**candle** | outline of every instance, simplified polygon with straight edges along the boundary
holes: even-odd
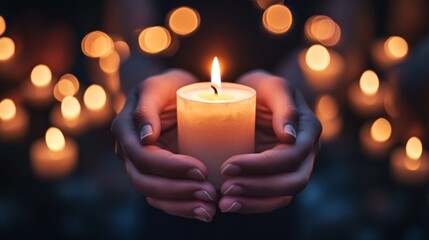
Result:
[[[315,108],[315,112],[323,127],[321,138],[322,140],[327,141],[334,139],[342,129],[342,118],[339,112],[339,108],[338,103],[332,96],[328,95],[323,95],[317,100]]]
[[[96,84],[93,84],[87,88],[84,94],[84,104],[86,108],[87,116],[90,122],[95,125],[103,125],[109,121],[113,115],[113,111],[110,107],[109,100],[105,91],[102,87]]]
[[[78,148],[76,144],[72,139],[66,138],[58,128],[52,127],[46,131],[45,139],[40,139],[33,143],[30,149],[30,156],[33,169],[38,176],[45,178],[56,178],[68,175],[75,167],[77,160]]]
[[[392,176],[399,182],[404,184],[413,185],[421,184],[427,182],[429,179],[429,156],[427,152],[423,150],[422,144],[419,138],[415,137],[411,137],[407,142],[405,148],[399,148],[394,151],[391,156],[390,167]]]
[[[360,131],[360,138],[361,144],[366,153],[370,155],[377,156],[381,156],[386,153],[390,148],[393,142],[392,135],[392,128],[390,123],[387,119],[383,118],[379,118],[373,122],[370,122],[363,125]]]
[[[243,85],[231,83],[221,83],[219,64],[216,57],[213,62],[211,83],[196,83],[180,88],[177,92],[177,107],[178,129],[179,153],[189,155],[195,157],[200,160],[207,166],[209,174],[208,181],[212,183],[219,190],[224,180],[220,173],[220,167],[222,163],[230,157],[234,155],[254,152],[254,140],[256,105],[256,93],[253,89]]]
[[[27,114],[23,108],[17,105],[10,99],[7,98],[0,101],[0,140],[9,141],[14,141],[18,140],[23,137],[27,129],[28,125],[28,118]]]
[[[71,96],[66,96],[62,101],[59,106],[54,107],[51,113],[51,121],[53,125],[58,127],[67,133],[76,135],[82,133],[86,128],[88,119],[86,114],[81,114],[82,110],[79,101],[75,97]]]
[[[350,103],[353,109],[360,114],[366,116],[376,114],[383,110],[385,97],[389,90],[386,86],[381,84],[377,75],[374,71],[370,70],[366,70],[361,76],[359,83],[355,83],[350,86],[349,91],[349,97]]]
[[[345,65],[344,60],[341,55],[336,52],[332,50],[329,50],[321,45],[317,44],[312,46],[304,52],[299,55],[299,64],[301,68],[305,78],[309,86],[315,89],[320,90],[325,90],[333,88],[337,84],[340,79],[340,77],[344,71],[344,67]]]
[[[24,87],[24,95],[30,104],[38,105],[38,106],[42,105],[46,105],[53,100],[53,92],[52,75],[51,71],[48,66],[41,64],[36,66],[35,66],[31,72],[30,78],[31,82],[26,82],[23,87]]]

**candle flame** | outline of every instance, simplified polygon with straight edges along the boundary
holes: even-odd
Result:
[[[366,70],[362,75],[359,82],[360,88],[362,92],[366,95],[371,96],[375,95],[378,91],[379,87],[379,80],[377,75],[374,71],[370,70]]]
[[[392,129],[391,125],[387,119],[383,118],[379,118],[373,123],[370,129],[371,138],[377,142],[386,142],[390,138],[392,133]]]
[[[52,127],[48,129],[45,136],[45,140],[47,145],[50,150],[57,151],[64,149],[65,145],[65,140],[64,136],[61,131],[58,128]]]
[[[0,119],[6,120],[10,120],[14,118],[16,114],[16,106],[12,100],[7,98],[0,102]]]
[[[74,120],[78,118],[81,112],[81,107],[78,100],[75,97],[71,96],[66,96],[63,100],[61,104],[61,111],[64,118],[70,120]]]
[[[32,71],[30,77],[33,84],[38,87],[44,87],[49,85],[51,81],[52,77],[52,74],[50,68],[47,66],[42,64],[38,64],[40,65],[35,66]]]
[[[87,88],[87,89],[84,94],[84,103],[87,108],[91,110],[99,110],[103,108],[105,106],[107,97],[105,91],[101,86],[94,84]]]
[[[215,89],[215,93],[219,93],[221,89],[221,79],[219,62],[217,57],[215,57],[212,64],[211,79],[211,87]]]
[[[406,148],[406,156],[413,160],[419,160],[423,152],[423,148],[421,140],[417,137],[412,137],[407,141]]]
[[[322,71],[328,68],[329,65],[331,60],[329,51],[323,46],[319,44],[315,44],[308,49],[305,56],[305,61],[309,68],[315,71]]]

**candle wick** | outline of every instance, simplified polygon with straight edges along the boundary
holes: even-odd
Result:
[[[217,96],[218,94],[218,92],[216,87],[212,85],[211,86],[211,87],[214,91]]]

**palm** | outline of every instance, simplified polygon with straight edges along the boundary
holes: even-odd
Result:
[[[272,112],[267,108],[258,103],[257,110],[256,122],[255,141],[255,150],[259,153],[269,149],[272,149],[275,145],[279,143],[277,138],[272,127]]]

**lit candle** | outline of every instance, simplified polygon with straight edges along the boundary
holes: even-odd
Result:
[[[71,139],[65,137],[59,129],[52,127],[46,131],[45,139],[40,139],[33,143],[30,149],[30,156],[33,169],[38,176],[45,178],[56,178],[68,175],[75,167],[77,160],[78,148],[75,142]]]
[[[392,153],[391,158],[390,164],[391,172],[393,176],[398,182],[411,185],[415,185],[424,183],[429,180],[429,157],[428,153],[424,150],[421,142],[419,138],[415,137],[411,137],[407,142],[405,148],[401,148],[397,149]]]
[[[393,65],[399,63],[404,60],[408,53],[408,44],[404,38],[397,36],[391,36],[385,40],[383,39],[375,42],[372,48],[372,55],[376,64],[379,66],[377,67],[385,68]]]
[[[349,91],[349,98],[352,108],[357,112],[362,115],[372,115],[378,113],[383,109],[384,105],[385,95],[387,94],[388,90],[387,86],[381,84],[377,75],[374,71],[370,70],[366,70],[361,76],[359,83],[355,83],[350,86]]]
[[[208,181],[212,183],[219,190],[224,180],[220,173],[220,167],[222,163],[230,157],[234,155],[254,152],[254,138],[256,106],[256,93],[253,89],[243,85],[231,83],[221,83],[219,64],[216,57],[213,62],[211,84],[203,82],[193,84],[180,88],[177,92],[177,107],[178,129],[179,153],[186,154],[195,157],[200,160],[207,166],[209,173]]]
[[[71,96],[66,96],[62,101],[59,106],[54,107],[51,113],[51,121],[53,125],[58,127],[64,131],[70,134],[76,135],[81,133],[86,129],[88,119],[86,114],[82,114],[81,106],[79,102],[75,97]]]
[[[53,92],[52,75],[51,71],[48,66],[41,64],[36,66],[35,66],[31,72],[30,78],[31,82],[27,82],[24,86],[24,95],[30,104],[39,105],[37,106],[43,105],[42,106],[47,104],[53,100]]]
[[[319,44],[315,44],[299,55],[299,64],[301,68],[305,78],[309,86],[315,89],[320,90],[326,90],[335,87],[344,71],[345,64],[342,56],[333,50],[329,50],[325,47]]]
[[[19,140],[25,133],[27,129],[28,123],[28,118],[27,114],[23,108],[17,105],[10,99],[7,98],[0,101],[0,140],[8,141],[12,141]]]
[[[113,115],[113,110],[108,102],[109,100],[105,91],[102,87],[96,84],[92,84],[94,85],[89,86],[84,93],[84,104],[86,108],[87,116],[90,122],[95,125],[101,125],[105,124],[110,121]]]
[[[390,148],[393,142],[392,135],[392,128],[390,123],[387,119],[383,118],[379,118],[373,122],[370,122],[363,125],[360,131],[360,138],[361,144],[366,153],[370,155],[377,156],[381,156],[386,153]]]
[[[342,118],[339,112],[339,107],[337,102],[332,96],[328,95],[322,95],[317,101],[315,107],[315,112],[323,127],[323,130],[321,136],[321,140],[328,141],[334,139],[338,135],[342,128]]]

